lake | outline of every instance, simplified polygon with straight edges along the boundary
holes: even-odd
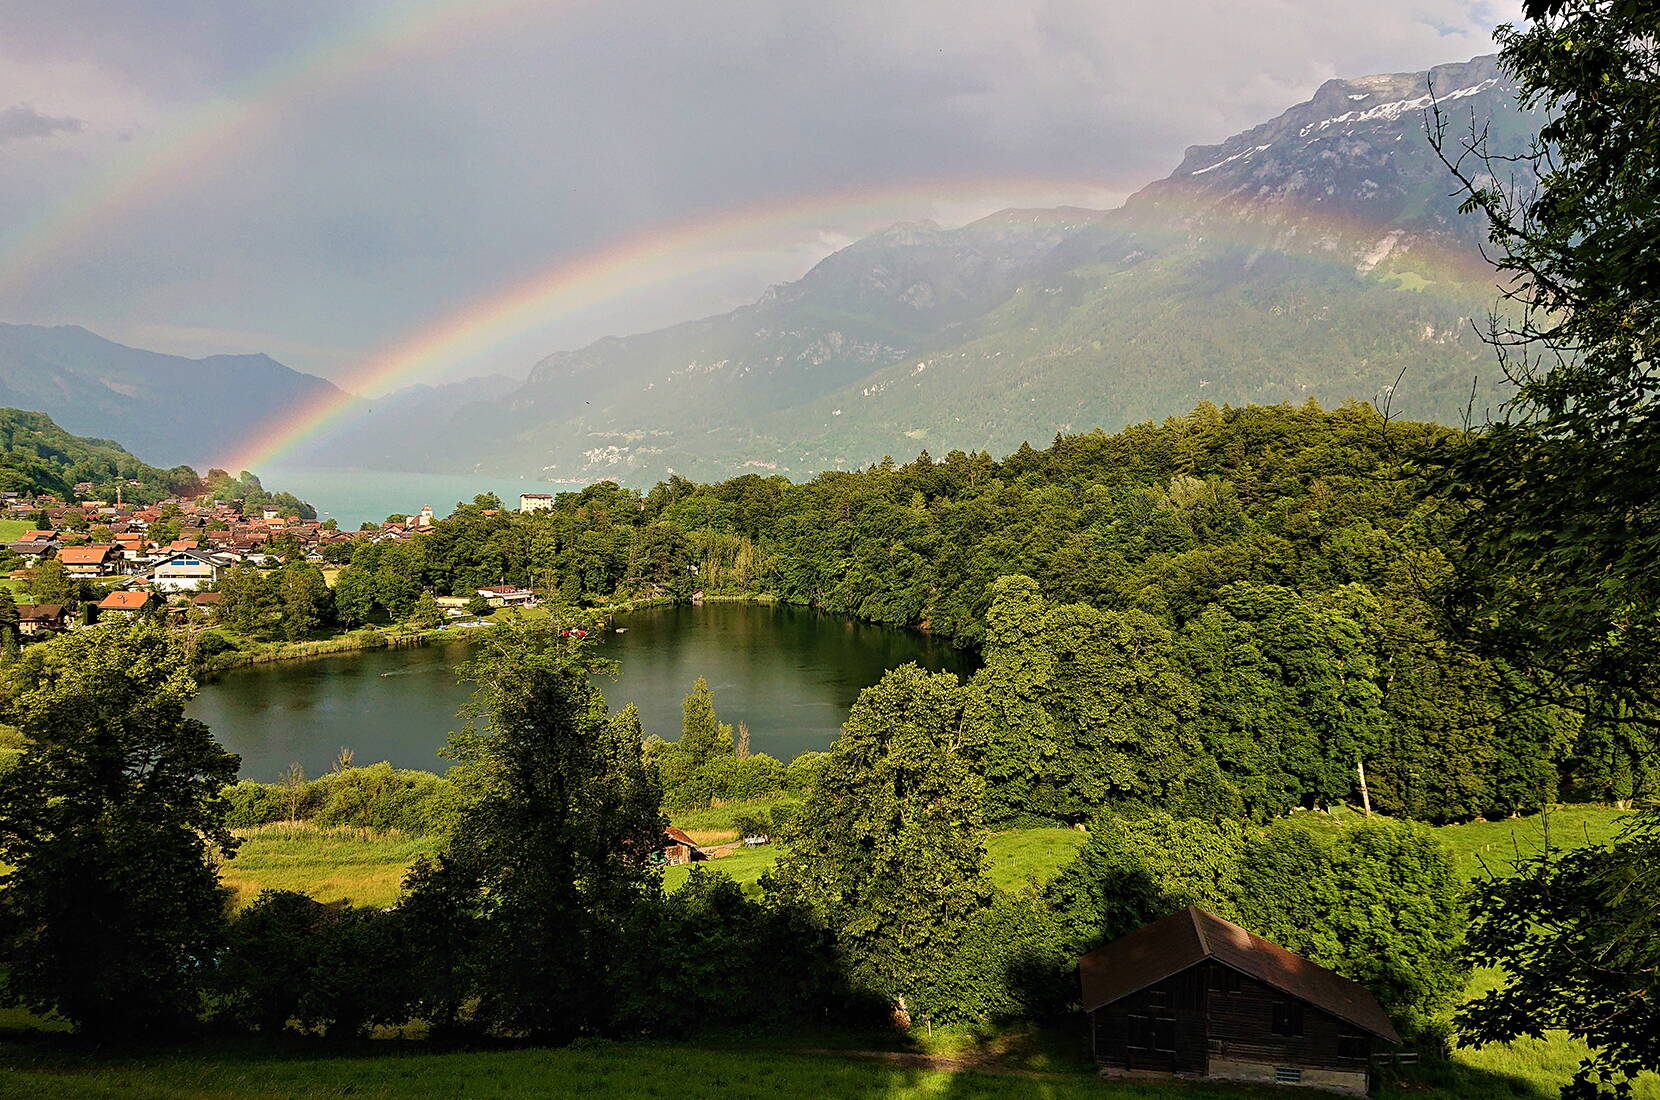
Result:
[[[519,493],[532,492],[554,493],[576,491],[581,486],[477,474],[455,475],[376,471],[336,468],[271,465],[256,471],[267,490],[290,492],[316,507],[320,519],[334,518],[343,529],[356,530],[364,521],[378,524],[391,514],[412,514],[430,503],[440,517],[449,514],[457,503],[470,502],[477,493],[495,492],[509,509],[517,509]]]
[[[886,670],[912,660],[932,670],[970,674],[979,658],[928,636],[782,605],[725,602],[644,609],[617,616],[612,625],[627,632],[605,634],[601,654],[618,662],[619,676],[598,681],[613,711],[632,701],[639,707],[646,731],[672,740],[680,735],[680,703],[700,674],[709,680],[722,722],[748,722],[752,749],[786,760],[803,751],[828,748],[860,690],[877,682]],[[204,685],[190,712],[208,724],[223,745],[242,756],[242,776],[270,782],[296,760],[311,777],[328,769],[342,747],[350,747],[359,765],[387,759],[397,766],[442,771],[449,762],[436,756],[471,690],[456,681],[455,669],[469,652],[465,641],[408,649],[380,649],[235,669]]]

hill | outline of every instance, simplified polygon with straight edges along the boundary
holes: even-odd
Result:
[[[1535,127],[1492,57],[1420,72],[1328,81],[1307,101],[1218,145],[1193,147],[1172,175],[1143,189],[1118,210],[1009,210],[953,230],[926,223],[899,225],[830,255],[803,277],[732,313],[548,356],[510,393],[466,392],[425,430],[397,432],[407,465],[651,481],[673,471],[702,479],[756,470],[800,476],[928,450],[1008,450],[1067,431],[1116,427],[1184,412],[1200,400],[1228,403],[1389,398],[1405,414],[1457,424],[1475,395],[1477,413],[1499,395],[1485,349],[1467,322],[1493,305],[1492,279],[1474,250],[1480,226],[1458,214],[1446,174],[1423,129],[1433,86],[1452,127],[1489,124],[1497,150],[1519,147]],[[385,447],[350,460],[388,462]]]
[[[338,392],[331,382],[293,370],[264,355],[222,355],[191,359],[128,347],[105,339],[81,327],[0,324],[0,405],[41,410],[73,433],[120,438],[147,461],[166,464],[190,463],[202,468],[222,459],[273,418],[273,411],[302,406]]]
[[[148,502],[173,494],[195,491],[199,480],[188,466],[164,470],[145,464],[119,444],[109,440],[79,437],[66,432],[46,414],[0,407],[0,490],[32,495],[52,494],[66,500],[75,499],[74,486],[82,482],[92,482],[94,495],[114,497],[116,482],[122,483],[126,500]]]

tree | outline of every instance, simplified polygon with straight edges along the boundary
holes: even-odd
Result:
[[[375,577],[372,573],[355,565],[349,565],[341,571],[336,580],[334,595],[336,613],[341,622],[348,627],[356,627],[368,623],[374,614],[377,588]]]
[[[29,591],[37,603],[56,604],[72,607],[78,600],[78,588],[61,561],[55,558],[45,559],[31,571],[28,581]]]
[[[207,856],[211,845],[233,854],[237,843],[226,828],[222,788],[235,779],[239,758],[222,750],[204,725],[183,715],[195,688],[184,653],[155,622],[136,621],[56,638],[28,650],[6,673],[4,721],[18,727],[28,740],[15,765],[0,775],[0,863],[10,867],[0,878],[0,948],[6,997],[37,1012],[58,1012],[87,1034],[107,1037],[138,1030],[163,1030],[194,1018],[204,961],[223,930],[226,898]]]
[[[411,883],[423,906],[440,890],[465,912],[477,909],[479,929],[470,964],[476,977],[477,1019],[486,1026],[544,1041],[565,1041],[585,1032],[606,1032],[616,1017],[617,992],[606,984],[612,961],[625,950],[625,924],[632,911],[660,896],[660,881],[648,862],[665,828],[657,785],[646,767],[639,741],[613,724],[589,676],[594,666],[583,644],[564,637],[547,622],[515,621],[481,639],[463,674],[478,688],[465,729],[452,736],[448,751],[459,763],[453,774],[465,801],[448,850],[428,875]],[[449,888],[456,880],[475,885],[466,892]]]
[[[719,722],[715,709],[713,693],[705,677],[698,677],[692,690],[683,701],[683,725],[679,748],[691,769],[701,769],[715,759],[731,756],[734,752],[732,726]]]
[[[1538,152],[1527,165],[1538,186],[1517,194],[1493,181],[1516,177],[1515,165],[1493,163],[1479,134],[1443,156],[1467,192],[1466,207],[1486,214],[1510,308],[1497,312],[1486,335],[1519,388],[1504,417],[1446,456],[1441,488],[1465,508],[1446,602],[1452,618],[1478,646],[1527,675],[1538,698],[1583,712],[1588,735],[1605,737],[1604,778],[1623,786],[1630,757],[1616,742],[1630,726],[1660,729],[1660,486],[1660,266],[1660,87],[1655,0],[1525,0],[1530,25],[1500,28],[1501,62],[1517,79],[1521,100],[1549,112]],[[1564,1095],[1622,1094],[1640,1069],[1660,1069],[1660,1023],[1654,1016],[1656,847],[1645,830],[1614,846],[1543,860],[1512,880],[1477,888],[1471,958],[1504,966],[1512,982],[1477,1001],[1463,1016],[1466,1039],[1483,1042],[1560,1026],[1586,1039],[1593,1051]]]
[[[784,902],[802,904],[820,915],[846,957],[854,985],[912,1012],[952,1014],[949,992],[937,983],[948,959],[994,895],[986,880],[980,813],[984,785],[964,756],[961,731],[965,691],[954,675],[929,673],[912,663],[894,670],[860,695],[801,814],[788,833],[795,840],[766,884]]]
[[[423,591],[414,604],[408,620],[411,626],[421,629],[432,629],[442,625],[444,621],[443,613],[437,604],[435,598],[430,591]]]
[[[1634,818],[1613,845],[1582,848],[1565,854],[1548,846],[1539,856],[1518,862],[1512,873],[1475,882],[1467,956],[1471,964],[1502,968],[1506,981],[1461,1008],[1456,1020],[1464,1043],[1480,1045],[1563,1030],[1591,1047],[1563,1097],[1630,1096],[1633,1077],[1660,1068],[1660,1005],[1652,994],[1660,980],[1660,917],[1653,900],[1660,895],[1660,811],[1648,811]]]
[[[291,562],[282,568],[277,584],[284,636],[291,642],[304,638],[332,619],[334,611],[333,596],[322,573],[316,566],[302,562]]]
[[[1517,79],[1521,100],[1548,113],[1540,151],[1524,166],[1523,183],[1538,186],[1513,193],[1492,181],[1515,178],[1517,165],[1491,162],[1479,137],[1453,152],[1443,134],[1442,151],[1468,193],[1466,205],[1487,215],[1510,308],[1497,312],[1487,336],[1519,388],[1504,415],[1447,456],[1442,489],[1467,507],[1458,533],[1457,579],[1447,598],[1455,619],[1487,650],[1530,672],[1541,695],[1576,707],[1608,691],[1632,704],[1631,720],[1660,727],[1660,579],[1652,565],[1660,554],[1660,488],[1652,474],[1660,465],[1660,263],[1652,244],[1660,233],[1660,94],[1653,0],[1526,0],[1529,26],[1500,28],[1501,62]]]
[[[221,596],[219,612],[221,621],[242,634],[255,634],[263,630],[266,619],[277,603],[263,570],[249,563],[239,563],[231,568],[221,580],[219,589]]]

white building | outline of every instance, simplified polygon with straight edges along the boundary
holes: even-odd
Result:
[[[555,505],[555,499],[553,494],[545,493],[521,493],[519,500],[519,512],[526,513],[544,511],[551,511]]]
[[[168,555],[154,567],[152,578],[152,590],[160,592],[196,591],[217,581],[220,574],[219,566],[206,558],[192,552],[176,552]]]

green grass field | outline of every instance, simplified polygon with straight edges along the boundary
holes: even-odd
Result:
[[[0,1097],[134,1098],[264,1100],[272,1098],[559,1097],[655,1097],[692,1100],[759,1097],[936,1098],[943,1100],[1165,1100],[1176,1097],[1240,1100],[1278,1095],[1269,1091],[1185,1086],[1105,1083],[1081,1074],[1026,1076],[954,1072],[831,1053],[793,1053],[768,1045],[762,1048],[700,1048],[671,1044],[611,1044],[556,1050],[438,1053],[386,1043],[324,1048],[292,1043],[239,1043],[161,1051],[145,1055],[92,1053],[51,1044],[0,1043]]]
[[[1087,834],[1077,830],[1056,827],[1015,830],[992,835],[987,842],[990,881],[998,888],[1012,891],[1028,885],[1040,886],[1056,875],[1088,840]]]
[[[19,540],[23,534],[32,529],[32,524],[24,520],[0,519],[0,543],[10,543]]]
[[[221,879],[236,891],[238,904],[247,904],[263,889],[295,890],[324,901],[347,899],[358,905],[384,907],[396,901],[405,872],[418,856],[435,853],[440,843],[436,838],[403,834],[377,834],[362,830],[324,830],[308,824],[276,824],[238,831],[243,843],[235,856],[222,864]]]
[[[1501,821],[1485,821],[1439,827],[1436,832],[1453,850],[1460,877],[1466,881],[1489,875],[1506,875],[1515,858],[1535,856],[1543,849],[1548,829],[1552,846],[1566,850],[1609,843],[1617,834],[1631,813],[1603,806],[1570,805],[1559,807],[1546,814]]]

